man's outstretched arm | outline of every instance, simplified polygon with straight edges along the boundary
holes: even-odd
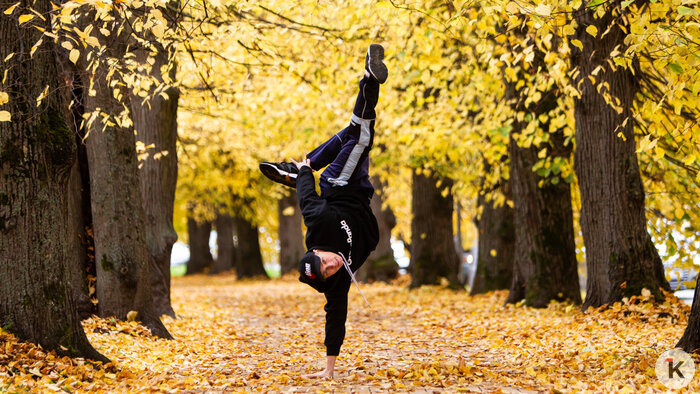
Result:
[[[326,312],[325,339],[324,343],[327,350],[327,355],[326,359],[327,363],[326,368],[322,371],[316,373],[302,376],[308,378],[319,378],[326,377],[333,378],[334,368],[336,360],[345,337],[345,324],[347,316],[347,295],[349,288],[349,283],[337,287],[335,292],[325,294],[327,302],[324,308]]]

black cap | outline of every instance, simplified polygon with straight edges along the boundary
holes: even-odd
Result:
[[[300,261],[299,266],[300,279],[304,279],[303,282],[321,281],[321,282],[325,281],[321,272],[321,259],[312,251],[308,251],[302,258]]]

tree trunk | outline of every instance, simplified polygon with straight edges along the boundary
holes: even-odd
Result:
[[[700,295],[698,294],[700,291],[700,275],[696,281],[693,301],[689,317],[687,326],[682,337],[676,346],[681,348],[687,352],[697,352],[700,348]]]
[[[538,153],[544,149],[547,157],[569,159],[572,149],[564,145],[565,138],[562,130],[551,130],[550,122],[546,121],[538,126],[541,132],[548,132],[548,141],[526,147],[518,146],[517,139],[526,127],[526,121],[513,121],[509,144],[510,168],[510,184],[513,192],[515,238],[513,280],[506,303],[514,303],[524,299],[527,305],[535,307],[546,307],[552,300],[563,301],[567,300],[580,305],[581,301],[575,249],[570,185],[558,177],[560,173],[551,173],[544,168],[541,174],[534,172],[533,168],[539,160]],[[527,93],[517,88],[515,81],[505,81],[505,98],[510,101],[515,113],[526,113],[539,120],[541,114],[551,117],[551,112],[558,108],[558,87],[554,84],[544,91],[541,99],[526,106],[524,98]],[[546,73],[545,53],[536,48],[532,67]],[[521,71],[521,81],[529,78],[529,74]]]
[[[248,278],[262,276],[267,276],[263,263],[259,241],[258,227],[254,225],[249,221],[238,216],[234,218],[235,228],[238,239],[238,246],[237,250],[239,254],[236,259],[237,264],[235,268],[238,279]]]
[[[541,187],[537,187],[540,177],[531,169],[539,160],[537,154],[541,147],[535,146],[528,148],[519,147],[511,134],[510,147],[510,174],[513,191],[515,234],[513,281],[506,303],[514,303],[524,299],[527,305],[535,307],[546,307],[551,300],[563,301],[567,300],[577,304],[581,303],[574,237],[570,187],[568,183],[559,180],[555,185],[548,181]],[[557,144],[563,141],[563,135],[552,136],[554,151],[561,147]]]
[[[217,258],[212,267],[211,274],[215,274],[231,270],[233,266],[235,249],[234,244],[234,224],[233,217],[228,214],[219,212],[215,221],[217,236],[217,247],[218,251]]]
[[[138,311],[137,318],[158,337],[172,338],[160,319],[153,302],[149,270],[149,255],[146,243],[143,206],[139,180],[134,130],[117,122],[106,123],[102,116],[97,116],[89,127],[89,135],[87,139],[87,148],[91,185],[91,196],[97,277],[98,312],[100,316],[114,316],[125,320],[129,311]],[[98,112],[115,116],[130,106],[118,101],[107,77],[108,71],[107,65],[103,63],[90,76],[95,95],[85,95],[86,113]],[[125,51],[124,37],[117,34],[120,19],[117,15],[113,23],[106,58],[123,59]]]
[[[81,326],[70,283],[75,243],[71,231],[69,181],[76,158],[76,147],[73,135],[66,122],[65,112],[66,104],[59,92],[62,85],[56,65],[57,50],[52,41],[45,42],[32,57],[29,53],[31,44],[37,42],[43,34],[36,29],[18,27],[16,16],[31,12],[21,5],[11,16],[0,17],[0,54],[5,60],[5,77],[0,90],[9,93],[9,103],[2,109],[10,111],[12,122],[0,122],[0,279],[0,327],[12,332],[21,339],[40,344],[43,348],[74,356],[80,356],[104,362],[110,361],[91,346]],[[51,2],[38,0],[32,3],[32,8],[43,15],[51,12]],[[38,108],[36,100],[46,86],[52,87]],[[43,28],[50,30],[49,24],[45,22]],[[15,54],[11,60],[6,57],[11,53]]]
[[[477,204],[482,208],[481,217],[477,219],[478,239],[478,251],[476,271],[470,294],[474,295],[496,290],[507,289],[511,287],[513,273],[515,236],[513,208],[505,204],[496,208],[493,201],[486,202],[484,195],[480,194]],[[503,187],[507,199],[511,200],[510,186],[508,181]]]
[[[190,255],[189,261],[187,263],[187,275],[201,273],[211,268],[213,262],[213,258],[210,251],[209,242],[212,227],[212,223],[207,221],[200,223],[193,218],[189,216],[187,220]]]
[[[137,96],[132,98],[131,105],[133,123],[137,133],[137,138],[147,147],[153,144],[155,148],[147,150],[149,156],[141,162],[140,175],[140,183],[145,212],[145,231],[149,257],[149,268],[151,280],[153,303],[156,312],[159,316],[164,314],[175,317],[170,298],[170,263],[172,246],[178,238],[173,225],[173,214],[177,173],[177,153],[176,149],[177,131],[177,111],[179,92],[176,87],[169,87],[163,91],[169,98],[164,98],[155,91],[156,86],[151,86],[147,102]],[[164,81],[160,73],[161,67],[169,66],[168,75],[173,82],[175,78],[175,66],[168,63],[168,49],[159,46],[150,76],[160,84],[173,83]],[[138,59],[141,64],[147,64],[146,59],[149,53],[142,49],[137,52]]]
[[[608,63],[610,53],[614,49],[624,53],[626,46],[624,42],[626,34],[620,25],[628,25],[625,18],[613,16],[614,11],[608,10],[602,18],[595,18],[585,2],[580,9],[574,13],[578,26],[575,37],[583,43],[583,52],[572,46],[571,63],[581,71],[573,84],[580,86],[581,96],[575,103],[576,140],[575,169],[580,185],[582,207],[580,220],[586,252],[588,274],[587,294],[583,308],[601,306],[641,292],[644,287],[648,289],[660,300],[662,296],[658,287],[669,290],[661,260],[646,228],[644,192],[637,161],[632,112],[635,97],[639,90],[637,78],[630,70],[619,67],[613,71]],[[584,30],[590,25],[597,26],[599,33],[611,29],[604,37],[593,37]],[[611,94],[614,100],[619,100],[618,112],[604,99],[604,94]],[[589,76],[600,65],[601,70],[596,77],[596,86],[591,83]],[[599,5],[619,9],[620,1]],[[607,88],[598,93],[597,85],[607,83]],[[637,61],[633,58],[633,66],[640,72]]]
[[[90,301],[91,294],[88,281],[87,274],[90,269],[90,264],[94,264],[94,260],[91,262],[88,254],[88,248],[91,242],[88,238],[85,225],[87,222],[83,212],[83,185],[77,159],[70,173],[68,196],[68,217],[70,221],[69,226],[69,240],[72,244],[70,248],[72,255],[68,260],[70,269],[69,282],[73,290],[73,295],[80,318],[87,318],[92,314],[96,313],[96,309]]]
[[[452,180],[443,178],[441,179],[433,175],[428,176],[424,173],[418,174],[414,168],[412,180],[412,206],[413,218],[411,228],[412,232],[410,264],[412,268],[412,281],[410,286],[414,288],[426,284],[440,284],[441,278],[446,278],[451,286],[456,287],[460,286],[457,279],[459,259],[456,252],[453,236],[453,200],[451,192]],[[443,196],[442,192],[443,188],[448,188],[448,193]],[[438,180],[442,180],[441,189],[436,186]]]
[[[382,208],[384,200],[382,196],[384,185],[376,175],[372,180],[376,189],[370,203],[372,211],[376,214],[379,231],[379,241],[375,250],[368,256],[367,260],[357,274],[357,279],[364,282],[371,281],[388,281],[397,277],[399,268],[394,256],[393,250],[391,246],[391,231],[396,225],[396,218],[390,207]]]
[[[71,174],[70,187],[70,203],[71,233],[76,235],[74,252],[76,256],[70,260],[74,261],[78,272],[75,280],[70,281],[75,284],[79,315],[83,320],[97,313],[97,300],[95,290],[96,272],[94,250],[94,242],[92,234],[92,220],[89,171],[86,146],[84,140],[86,129],[82,123],[85,112],[83,104],[84,87],[82,81],[80,68],[62,56],[60,62],[63,72],[61,76],[65,81],[70,81],[67,88],[74,99],[73,106],[69,110],[66,116],[70,127],[75,136],[77,147],[77,162]]]
[[[278,215],[279,223],[278,230],[280,245],[280,269],[282,275],[291,272],[296,271],[300,260],[306,251],[304,243],[304,238],[302,230],[302,217],[297,200],[296,191],[292,190],[278,201]]]

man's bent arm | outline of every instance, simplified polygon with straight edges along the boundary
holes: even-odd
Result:
[[[315,179],[310,167],[306,166],[302,166],[299,170],[299,174],[297,176],[296,187],[298,200],[302,215],[306,226],[309,227],[310,223],[322,212],[326,205],[326,201],[317,194],[315,187]]]

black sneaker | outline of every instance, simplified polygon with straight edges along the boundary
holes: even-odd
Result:
[[[365,62],[365,67],[374,78],[381,84],[385,82],[388,76],[388,71],[386,65],[382,61],[384,57],[384,49],[381,45],[377,44],[371,44],[368,49]]]
[[[279,163],[271,162],[261,162],[259,165],[260,170],[265,176],[274,181],[295,189],[298,171],[297,167],[292,163],[283,162]]]

